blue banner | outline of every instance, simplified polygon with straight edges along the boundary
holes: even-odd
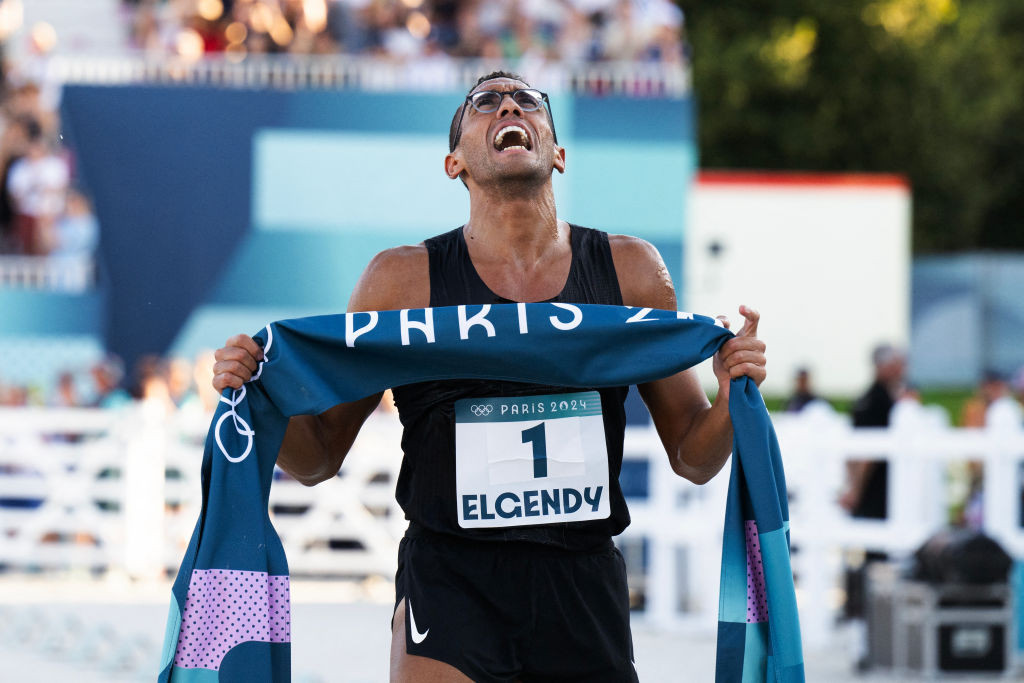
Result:
[[[266,511],[273,469],[289,416],[319,413],[339,403],[355,400],[393,386],[434,379],[473,378],[534,382],[571,387],[619,386],[651,381],[677,373],[709,357],[733,335],[715,319],[682,313],[611,306],[537,303],[354,313],[284,321],[268,325],[258,336],[267,356],[252,380],[239,391],[225,391],[207,438],[202,469],[203,509],[175,583],[163,653],[161,681],[289,681],[290,628],[287,560]],[[752,380],[740,377],[731,384],[729,406],[735,437],[723,556],[718,681],[803,681],[798,618],[788,552],[788,513],[781,457],[765,406]],[[469,312],[476,324],[466,327]]]

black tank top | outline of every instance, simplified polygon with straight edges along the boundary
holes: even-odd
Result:
[[[571,550],[585,550],[608,544],[610,537],[619,533],[629,524],[629,513],[618,482],[622,462],[625,415],[623,404],[629,387],[603,388],[600,393],[608,458],[610,515],[607,519],[538,525],[465,530],[458,523],[455,460],[455,401],[472,397],[524,396],[579,392],[587,389],[487,380],[443,380],[394,387],[394,397],[404,429],[402,443],[404,454],[395,496],[410,522],[412,532],[431,532],[484,541],[525,541],[557,546]],[[461,227],[425,241],[429,256],[430,307],[513,303],[493,293],[482,280],[471,261]],[[570,225],[571,265],[565,287],[551,302],[623,305],[606,232]]]

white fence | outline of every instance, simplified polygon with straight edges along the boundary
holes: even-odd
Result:
[[[201,504],[200,467],[209,416],[186,410],[169,417],[154,407],[141,404],[117,411],[82,409],[0,409],[0,565],[23,571],[55,570],[124,572],[138,578],[154,578],[177,568],[196,522]],[[400,460],[396,424],[383,415],[369,422],[341,475],[312,489],[283,476],[273,485],[270,505],[294,574],[359,577],[394,575],[396,546],[406,524],[392,498]]]
[[[139,404],[123,411],[0,409],[0,564],[10,571],[118,571],[136,577],[154,577],[176,569],[195,523],[200,501],[199,469],[208,416],[184,411],[168,417]],[[1017,558],[1024,558],[1024,531],[1021,527],[1021,465],[1024,460],[1024,431],[1018,425],[983,429],[954,429],[922,408],[901,410],[892,428],[853,430],[846,419],[825,407],[811,407],[801,414],[775,416],[790,491],[793,562],[804,635],[809,647],[825,645],[839,605],[843,552],[851,548],[882,549],[897,557],[909,554],[947,520],[946,472],[950,462],[972,460],[984,462],[984,529]],[[728,473],[699,488],[671,474],[653,428],[627,430],[626,459],[648,462],[648,497],[629,501],[633,524],[618,540],[628,559],[633,590],[644,599],[644,618],[660,626],[713,632],[716,625],[721,538]],[[377,412],[368,422],[338,477],[310,489],[282,476],[272,487],[271,506],[294,575],[360,578],[394,576],[396,546],[406,524],[392,497],[400,463],[399,425],[395,416]],[[852,520],[837,505],[848,458],[889,459],[890,518],[884,521]]]
[[[1018,560],[1024,559],[1024,530],[1021,526],[1022,466],[1024,462],[1024,425],[1004,425],[986,429],[949,428],[944,415],[913,405],[902,405],[894,414],[894,425],[887,429],[852,429],[848,419],[822,404],[809,407],[802,414],[773,416],[783,455],[790,501],[792,558],[805,645],[816,649],[827,645],[843,600],[844,555],[851,550],[882,550],[895,559],[906,558],[930,536],[948,523],[950,505],[948,476],[950,464],[976,461],[984,464],[984,530]],[[651,496],[647,500],[629,502],[633,523],[618,541],[623,547],[646,538],[648,569],[642,578],[646,595],[646,617],[661,626],[707,630],[716,626],[721,543],[728,478],[726,471],[701,488],[670,475],[655,432],[629,432],[626,456],[652,458]],[[846,481],[846,462],[851,459],[876,459],[889,461],[887,520],[852,519],[837,503]]]

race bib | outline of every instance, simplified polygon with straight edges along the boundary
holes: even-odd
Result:
[[[456,487],[459,524],[463,528],[489,528],[604,519],[610,516],[608,460],[599,392],[518,397],[475,398],[455,402],[456,436]]]

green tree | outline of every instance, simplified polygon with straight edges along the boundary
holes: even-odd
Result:
[[[686,12],[699,116],[699,140],[702,167],[857,172],[895,172],[907,175],[913,188],[915,251],[924,252],[982,248],[1024,249],[1024,3],[1017,0],[882,0],[784,0],[776,2],[727,0],[681,1]]]

